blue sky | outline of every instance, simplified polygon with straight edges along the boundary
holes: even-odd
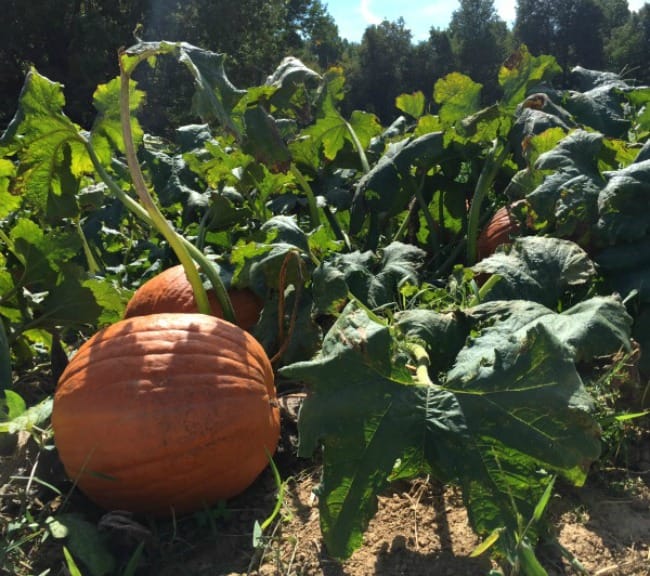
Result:
[[[366,27],[371,24],[377,24],[386,19],[393,21],[400,17],[404,18],[406,25],[412,32],[414,41],[425,40],[431,27],[446,28],[450,21],[452,12],[458,8],[459,3],[446,0],[404,0],[400,1],[390,0],[322,0],[324,4],[337,23],[340,36],[351,41],[359,42]],[[515,19],[516,0],[494,0],[494,5],[501,18],[510,23]],[[628,0],[628,4],[631,10],[637,10],[648,0]]]

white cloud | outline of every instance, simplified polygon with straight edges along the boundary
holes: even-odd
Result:
[[[362,16],[366,23],[370,24],[377,25],[381,23],[382,19],[375,15],[372,11],[370,4],[370,0],[361,0],[359,9]]]

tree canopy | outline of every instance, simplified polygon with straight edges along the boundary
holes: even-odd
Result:
[[[627,0],[517,0],[515,20],[511,28],[499,17],[492,0],[460,0],[447,29],[431,27],[428,39],[416,43],[404,20],[386,21],[367,27],[360,44],[341,39],[338,28],[322,0],[188,0],[182,3],[175,0],[34,0],[28,3],[15,0],[3,2],[6,27],[0,41],[0,123],[6,124],[12,116],[25,75],[31,66],[65,86],[66,110],[79,123],[92,118],[95,112],[87,107],[95,86],[117,75],[117,49],[134,43],[134,29],[143,40],[183,40],[226,55],[225,65],[228,76],[238,87],[260,84],[285,56],[294,55],[321,72],[334,65],[342,67],[348,88],[345,109],[363,108],[374,111],[385,123],[396,117],[395,96],[418,90],[430,97],[435,81],[455,69],[482,85],[482,99],[491,101],[500,96],[495,71],[517,45],[524,43],[532,54],[552,54],[567,74],[574,65],[623,73],[641,83],[650,83],[650,71],[646,62],[650,49],[650,5],[646,3],[638,12],[631,12]],[[188,114],[187,95],[166,89],[177,85],[176,68],[161,63],[138,79],[160,106],[156,107],[176,115]],[[143,119],[144,125],[157,129],[166,122],[165,114]]]

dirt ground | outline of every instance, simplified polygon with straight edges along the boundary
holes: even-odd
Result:
[[[319,466],[315,461],[296,458],[295,410],[285,408],[282,443],[275,459],[286,488],[280,516],[269,528],[257,548],[253,546],[253,528],[270,514],[276,502],[276,488],[271,470],[266,470],[248,491],[209,514],[196,514],[170,521],[150,521],[98,510],[74,490],[65,503],[65,512],[82,512],[83,517],[97,523],[109,541],[111,554],[125,565],[140,541],[145,548],[136,575],[157,576],[242,576],[246,574],[265,576],[478,576],[487,574],[494,567],[488,557],[468,557],[479,542],[470,528],[459,491],[424,479],[397,483],[379,497],[379,510],[366,532],[363,546],[342,564],[328,557],[321,542],[317,503],[313,490],[319,482]],[[573,554],[590,576],[650,576],[650,438],[646,433],[632,449],[629,468],[597,471],[584,488],[576,489],[558,484],[548,512],[559,542]],[[51,575],[67,574],[62,562],[60,541],[49,539],[27,556],[25,572],[11,576],[41,574],[49,568]],[[537,553],[550,576],[579,574],[554,548],[538,548]],[[8,496],[17,486],[11,482],[0,487],[0,522],[15,520],[16,509]],[[65,482],[54,455],[39,464],[39,473],[53,483]],[[28,449],[22,469],[15,473],[24,475],[32,465]],[[44,509],[56,513],[59,502],[40,502]],[[34,507],[47,491],[32,495]],[[7,471],[8,459],[0,460],[0,467]]]
[[[290,477],[281,519],[267,538],[263,549],[252,552],[252,524],[264,516],[259,507],[270,511],[275,486],[268,470],[251,489],[231,504],[233,510],[241,510],[240,515],[228,529],[225,525],[217,540],[198,547],[180,562],[170,562],[156,574],[170,576],[178,574],[239,576],[246,574],[265,576],[472,576],[485,575],[494,567],[487,557],[469,558],[470,553],[480,542],[469,526],[459,489],[438,485],[425,478],[395,484],[379,498],[379,510],[365,534],[363,546],[347,561],[340,563],[328,557],[321,540],[316,496],[313,491],[319,481],[319,467],[310,461],[301,461],[294,458],[296,436],[289,423],[294,415],[284,412],[285,432],[277,461],[284,478]],[[558,540],[576,559],[590,576],[650,576],[650,437],[643,437],[633,449],[633,470],[600,470],[587,485],[580,489],[559,485],[548,511]],[[541,547],[537,552],[550,576],[579,573],[554,549]]]

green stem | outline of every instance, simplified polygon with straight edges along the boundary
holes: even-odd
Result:
[[[311,221],[311,225],[313,229],[317,228],[321,223],[315,196],[311,187],[297,166],[292,161],[290,169],[307,198]]]
[[[430,361],[429,356],[426,350],[422,345],[410,342],[408,348],[412,355],[416,363],[415,367],[416,371],[415,378],[416,382],[423,385],[432,386],[434,385],[430,378],[428,370],[430,365]]]
[[[330,210],[329,206],[323,206],[323,212],[328,222],[336,237],[339,241],[343,242],[348,252],[352,252],[352,249],[349,238],[343,231],[334,213]]]
[[[367,157],[359,139],[356,133],[348,121],[346,120],[339,114],[342,121],[343,121],[357,151],[364,173],[368,173],[370,170],[370,166]]]
[[[86,258],[89,272],[92,274],[96,274],[100,271],[100,267],[92,252],[92,251],[82,227],[78,221],[76,223],[76,228],[82,243],[84,254]]]
[[[468,219],[467,242],[467,265],[471,266],[476,262],[477,256],[477,246],[479,222],[481,206],[501,166],[505,160],[509,151],[509,146],[506,144],[502,144],[496,139],[494,144],[487,157],[476,185],[473,197],[470,206]]]
[[[278,490],[275,505],[271,513],[260,525],[261,531],[263,532],[268,528],[279,513],[282,507],[284,496],[285,485],[282,481],[279,471],[272,458],[271,454],[267,451],[267,456],[273,475],[277,490]]]
[[[423,197],[422,192],[425,180],[423,176],[418,186],[413,183],[413,179],[409,177],[410,186],[412,187],[414,195],[423,213],[429,232],[429,243],[432,249],[434,256],[437,256],[440,248],[435,222]]]
[[[3,389],[7,389],[11,386],[12,380],[12,372],[10,350],[7,335],[2,321],[0,318],[0,393]],[[4,401],[4,397],[0,395],[0,407]]]
[[[477,305],[484,301],[486,297],[492,289],[498,282],[502,280],[502,276],[496,274],[492,274],[484,284],[480,288],[477,293],[470,301],[468,304],[468,307],[472,307]]]
[[[195,261],[208,278],[214,290],[223,312],[224,319],[236,324],[235,313],[226,288],[213,263],[195,246],[184,237],[180,236],[182,242]],[[84,138],[83,142],[95,169],[109,189],[122,203],[130,212],[151,227],[155,226],[148,212],[137,202],[126,193],[115,181],[102,164],[89,141]]]
[[[120,116],[126,157],[135,191],[141,203],[150,216],[155,228],[167,241],[179,260],[192,287],[199,312],[207,315],[211,315],[211,307],[197,268],[180,238],[172,226],[164,217],[149,192],[137,158],[131,127],[130,107],[129,103],[130,75],[126,72],[121,54],[120,59]]]

